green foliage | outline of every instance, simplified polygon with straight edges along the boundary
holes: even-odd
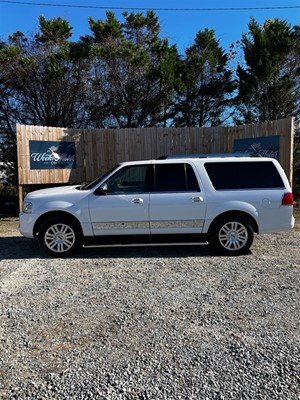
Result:
[[[150,11],[145,14],[123,13],[124,23],[118,22],[112,12],[108,12],[105,21],[95,21],[90,19],[91,36],[87,36],[81,39],[90,46],[90,55],[94,57],[91,62],[93,73],[91,81],[91,87],[89,108],[91,123],[97,127],[131,127],[160,125],[165,124],[170,115],[168,108],[173,94],[174,76],[178,61],[176,46],[170,47],[167,41],[159,38],[160,27],[156,15]]]
[[[18,47],[14,46],[8,46],[6,45],[2,47],[0,54],[0,62],[2,65],[3,68],[3,64],[11,61],[15,58],[18,58],[20,55],[20,50]]]
[[[51,19],[47,21],[44,16],[40,16],[39,19],[40,28],[40,32],[36,36],[36,40],[42,43],[52,43],[58,45],[65,43],[72,35],[72,27],[70,27],[69,22],[60,17]]]
[[[298,40],[296,40],[296,27],[293,28],[285,21],[277,19],[273,20],[266,20],[261,26],[252,18],[249,24],[249,30],[248,34],[243,34],[242,39],[242,44],[245,60],[245,65],[239,65],[238,70],[239,85],[238,108],[239,114],[236,119],[240,123],[250,123],[254,122],[280,119],[299,114],[299,85],[297,88],[297,79],[299,79],[299,71],[298,64],[295,64],[295,51]]]
[[[121,24],[115,17],[114,13],[109,10],[106,14],[106,21],[99,20],[97,21],[89,17],[89,25],[93,35],[93,40],[91,36],[90,39],[98,43],[101,43],[108,39],[121,39],[122,37]]]
[[[227,65],[229,57],[220,46],[218,41],[215,37],[215,31],[206,29],[198,32],[193,45],[186,50],[186,56],[183,62],[182,68],[183,84],[178,101],[177,108],[178,112],[174,122],[178,126],[216,126],[222,124],[231,115],[228,112],[236,85],[232,77],[232,74]]]
[[[18,195],[18,191],[16,186],[8,183],[0,183],[0,197],[11,196],[16,196]]]

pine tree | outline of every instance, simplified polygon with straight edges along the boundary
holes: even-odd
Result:
[[[300,70],[299,63],[299,43],[298,45],[298,51],[296,47],[299,38],[296,27],[293,28],[285,21],[277,19],[273,20],[266,20],[261,26],[252,18],[249,24],[249,30],[248,34],[243,34],[242,39],[242,45],[245,61],[245,65],[239,65],[238,70],[238,78],[239,82],[238,87],[239,92],[238,99],[238,108],[239,114],[237,118],[237,122],[242,123],[250,123],[261,121],[275,120],[292,116],[299,115],[299,74]]]
[[[228,66],[229,57],[221,47],[218,40],[216,39],[214,30],[206,29],[198,32],[193,45],[186,50],[186,54],[182,66],[182,89],[179,93],[177,105],[177,114],[175,120],[175,125],[180,126],[192,126],[205,127],[222,125],[230,116],[230,107],[235,87],[235,84]]]
[[[90,19],[90,28],[93,34],[83,38],[83,43],[88,44],[92,59],[92,75],[90,97],[90,112],[91,122],[97,127],[142,127],[166,124],[171,115],[169,105],[173,97],[173,92],[176,80],[176,70],[178,63],[178,56],[176,46],[169,46],[168,41],[159,37],[160,29],[158,19],[154,12],[150,11],[145,15],[123,12],[124,23],[117,20],[113,12],[107,12],[106,19],[97,21]]]

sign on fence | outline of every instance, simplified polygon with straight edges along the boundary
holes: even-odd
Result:
[[[280,136],[269,136],[265,137],[261,137],[242,139],[234,139],[234,153],[244,153],[253,156],[266,157],[270,157],[279,160],[279,152]]]
[[[30,170],[59,169],[76,169],[76,156],[75,143],[73,142],[55,141],[51,141],[29,140],[30,160]]]

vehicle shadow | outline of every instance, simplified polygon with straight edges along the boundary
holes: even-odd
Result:
[[[42,258],[47,258],[40,250],[37,242],[31,239],[19,236],[9,236],[7,237],[0,237],[0,261],[5,260],[12,260]]]
[[[70,257],[74,259],[83,258],[83,259],[102,258],[166,258],[207,257],[216,256],[213,250],[207,245],[175,245],[177,246],[168,245],[146,246],[118,247],[108,247],[86,248],[79,249],[75,254]],[[44,253],[39,247],[37,241],[23,237],[17,236],[11,236],[9,237],[0,237],[0,260],[39,259],[47,259],[51,258]]]

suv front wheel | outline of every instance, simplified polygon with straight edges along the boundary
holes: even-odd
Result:
[[[254,236],[253,229],[245,219],[241,217],[237,216],[232,216],[230,217],[225,217],[215,223],[211,233],[210,242],[211,246],[218,252],[225,255],[237,255],[246,254],[249,250],[253,242]]]
[[[73,253],[79,246],[81,242],[82,235],[76,223],[70,219],[62,217],[55,217],[49,219],[44,222],[39,231],[38,236],[38,241],[41,248],[48,254],[53,257],[62,257],[67,256]]]

